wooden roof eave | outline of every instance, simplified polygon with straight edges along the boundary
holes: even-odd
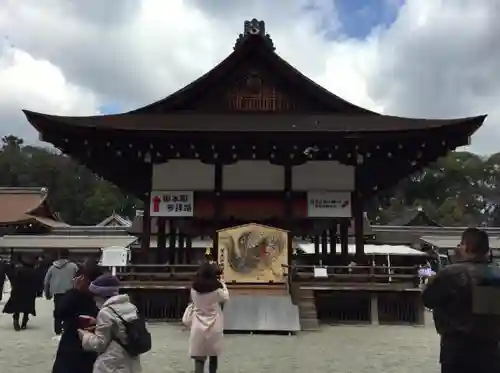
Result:
[[[111,131],[115,133],[141,135],[148,136],[148,132],[168,133],[177,132],[232,132],[242,132],[311,133],[341,132],[354,135],[359,134],[364,136],[383,132],[412,135],[416,132],[438,130],[455,130],[470,137],[484,122],[486,115],[465,118],[451,119],[416,119],[391,116],[373,116],[353,115],[345,116],[333,114],[312,115],[282,114],[194,114],[190,113],[176,114],[162,114],[150,115],[124,114],[81,117],[57,116],[23,110],[28,120],[43,136],[54,131],[61,135],[75,131],[80,132],[99,131]],[[207,117],[214,120],[207,121]],[[271,120],[273,125],[269,126]]]

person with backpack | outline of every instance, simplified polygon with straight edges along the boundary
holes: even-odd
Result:
[[[69,249],[63,249],[60,253],[60,259],[55,261],[54,262],[45,275],[44,282],[44,290],[46,299],[54,299],[54,310],[58,308],[64,294],[69,290],[73,288],[73,280],[79,268],[77,264],[69,260]],[[54,331],[56,336],[60,336],[62,332],[62,320],[57,317],[54,312]]]
[[[147,329],[145,321],[139,315],[136,307],[131,303],[128,295],[119,294],[120,283],[116,277],[109,274],[103,274],[96,279],[89,285],[89,290],[93,295],[97,306],[100,310],[96,317],[95,328],[94,332],[83,329],[78,330],[84,351],[85,350],[98,352],[98,356],[93,369],[93,373],[141,373],[140,355],[151,349],[151,336]]]

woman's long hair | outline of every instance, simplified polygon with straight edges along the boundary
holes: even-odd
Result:
[[[201,265],[198,270],[194,281],[192,287],[195,291],[202,294],[211,292],[223,287],[218,278],[218,268],[216,265],[206,262]]]

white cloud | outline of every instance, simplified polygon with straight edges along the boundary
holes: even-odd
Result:
[[[500,97],[500,41],[499,6],[492,0],[407,0],[394,23],[388,28],[378,28],[365,40],[355,40],[342,35],[339,21],[332,0],[233,0],[230,7],[227,0],[123,0],[116,2],[97,0],[78,1],[74,0],[8,0],[0,10],[0,31],[15,48],[0,50],[0,134],[13,133],[26,136],[29,127],[20,114],[21,107],[50,112],[80,114],[89,114],[105,103],[120,102],[130,109],[163,97],[193,80],[211,68],[230,53],[244,20],[254,18],[263,19],[280,55],[313,79],[335,93],[359,105],[390,114],[424,117],[473,115],[485,112],[491,114],[487,124],[473,140],[472,149],[483,153],[496,152],[500,134],[496,124],[500,118],[500,111],[496,103]],[[329,34],[338,37],[328,40],[321,25],[328,27]],[[393,6],[401,0],[385,0]]]
[[[96,95],[89,90],[74,85],[68,82],[59,68],[48,61],[34,59],[29,53],[13,48],[5,48],[0,59],[0,93],[0,129],[1,135],[13,133],[32,141],[36,135],[24,118],[20,107],[32,110],[64,115],[91,115],[97,113],[97,102]]]

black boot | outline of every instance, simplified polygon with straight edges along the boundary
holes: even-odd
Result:
[[[19,315],[14,315],[13,318],[13,324],[14,328],[16,331],[20,331],[21,329],[19,322]]]
[[[209,359],[209,373],[215,373],[217,372],[218,364],[218,357],[216,356],[210,356]]]
[[[21,330],[25,330],[27,327],[27,326],[29,319],[29,315],[27,314],[23,314],[23,316],[21,324]]]

